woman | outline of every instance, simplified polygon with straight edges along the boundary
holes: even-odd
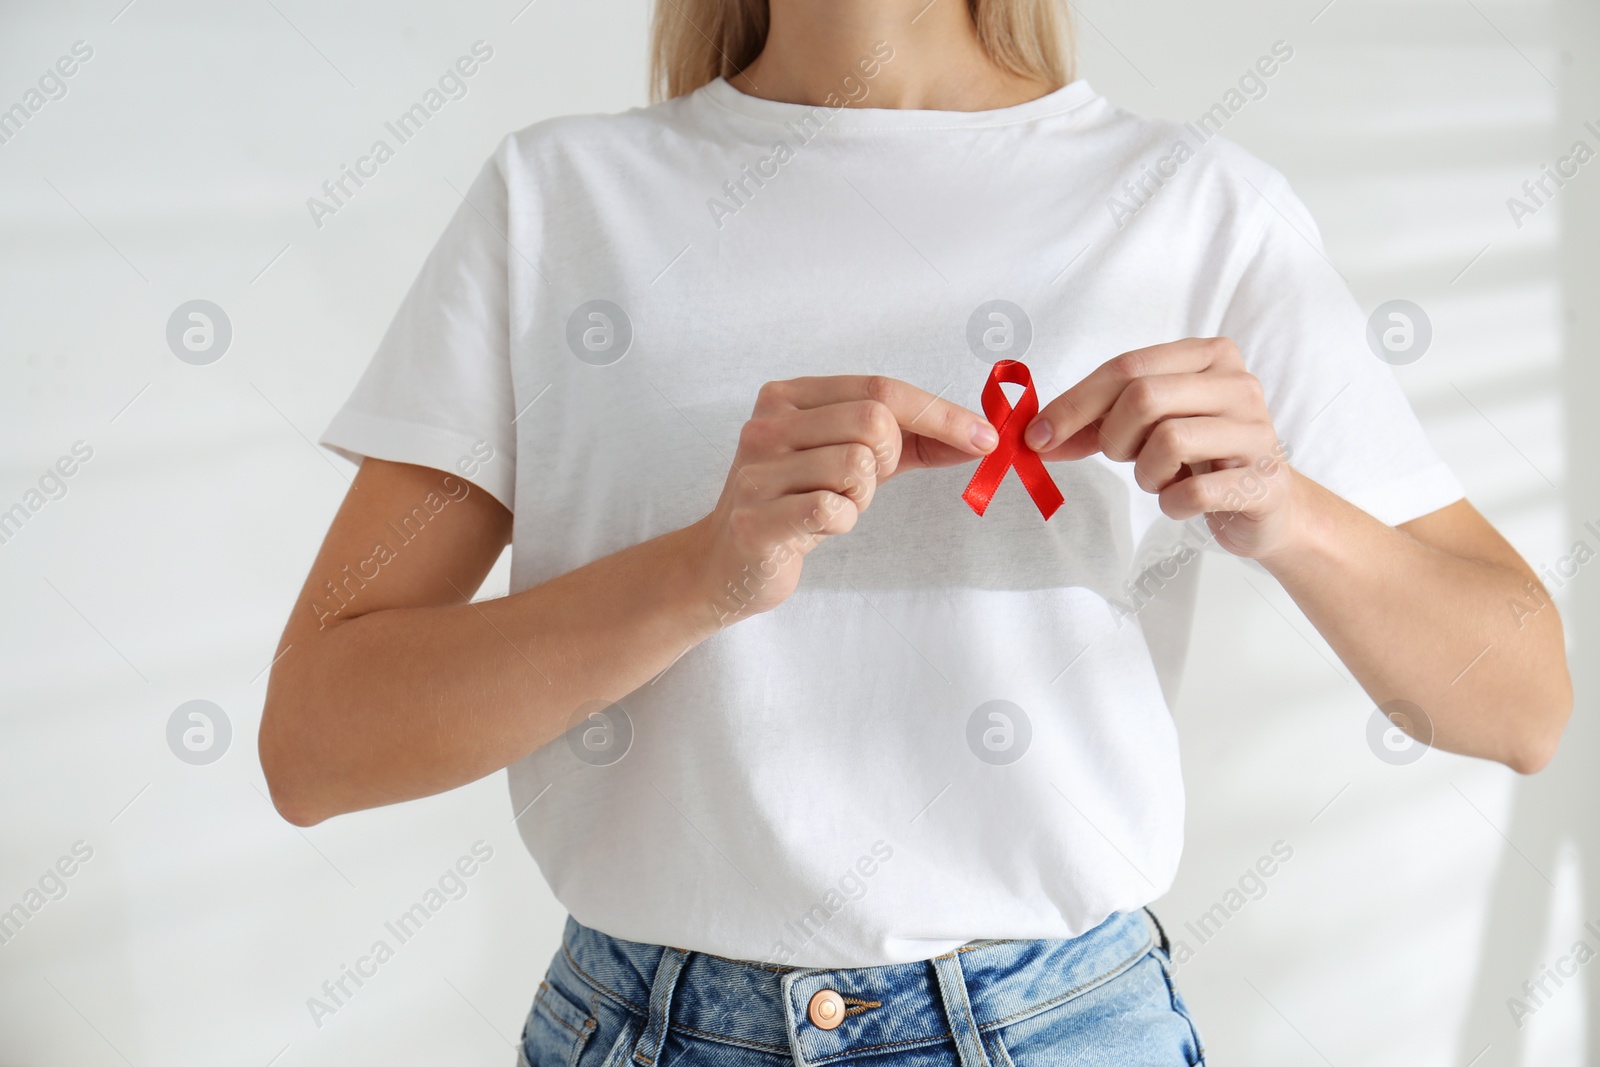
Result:
[[[1467,502],[1364,337],[1363,319],[1282,176],[1221,139],[1119,112],[1066,70],[1061,13],[1047,0],[671,0],[656,11],[656,56],[666,102],[622,115],[548,121],[507,137],[466,196],[325,443],[364,463],[315,563],[272,673],[259,747],[276,805],[294,824],[443,791],[508,766],[520,833],[573,919],[529,1016],[522,1049],[529,1064],[816,1063],[855,1056],[973,1065],[1202,1063],[1204,1052],[1171,977],[1166,940],[1141,909],[1169,886],[1180,854],[1183,799],[1167,702],[1183,653],[1199,545],[1254,559],[1284,585],[1378,705],[1437,746],[1535,772],[1553,754],[1572,699],[1555,611],[1507,612],[1539,589],[1532,571]],[[479,604],[468,600],[509,540],[513,594]]]

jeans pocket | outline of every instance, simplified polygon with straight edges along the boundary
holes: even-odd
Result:
[[[995,1029],[985,1036],[984,1041],[991,1067],[1016,1067],[1013,1062],[1001,1036],[1000,1029]]]
[[[1204,1044],[1190,1011],[1174,981],[1174,970],[1169,956],[1159,948],[1154,948],[1151,953],[1159,962],[1173,1010],[1178,1015],[1187,1023],[1193,1040],[1192,1067],[1205,1067]]]
[[[640,1025],[631,1017],[624,1021],[604,1058],[597,1067],[620,1067],[629,1062],[635,1042],[639,1034]]]
[[[597,1026],[597,1019],[593,1013],[578,1005],[547,982],[541,982],[523,1031],[522,1054],[529,1067],[576,1067],[578,1059]]]

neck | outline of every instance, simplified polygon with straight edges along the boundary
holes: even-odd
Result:
[[[746,93],[771,100],[819,106],[832,97],[857,107],[970,111],[1007,107],[1040,97],[1057,87],[1043,81],[1018,75],[999,67],[981,46],[965,0],[770,0],[770,25],[764,49],[756,60],[729,81]]]

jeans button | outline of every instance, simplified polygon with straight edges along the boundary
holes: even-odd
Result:
[[[845,1016],[845,1006],[842,996],[834,989],[822,989],[815,993],[808,1004],[808,1016],[811,1023],[820,1029],[830,1031],[838,1027]]]

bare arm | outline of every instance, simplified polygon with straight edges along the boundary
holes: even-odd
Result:
[[[1555,752],[1573,701],[1560,617],[1530,567],[1469,502],[1461,501],[1395,528],[1383,524],[1298,473],[1294,487],[1300,532],[1291,545],[1263,560],[1377,704],[1402,698],[1426,714],[1435,736],[1420,738],[1446,750],[1492,758],[1526,774],[1542,769]]]
[[[423,467],[367,459],[329,530],[284,633],[269,682],[260,735],[260,756],[276,805],[288,821],[307,826],[339,813],[432,794],[492,773],[563,733],[569,712],[589,700],[613,700],[639,686],[716,628],[703,596],[696,596],[682,531],[643,543],[521,593],[476,604],[468,602],[508,541],[512,516],[498,501],[455,476]],[[417,529],[400,523],[429,497],[450,501],[404,544],[399,539]],[[375,562],[374,546],[391,546],[388,561]]]
[[[564,733],[574,712],[590,701],[613,702],[642,685],[719,628],[780,604],[796,587],[805,555],[825,538],[848,532],[881,483],[900,470],[966,462],[994,448],[999,436],[981,417],[899,381],[875,377],[837,376],[770,383],[762,389],[715,509],[705,518],[508,597],[473,604],[468,601],[508,541],[512,516],[499,502],[455,476],[423,467],[367,460],[334,521],[289,620],[271,673],[260,733],[260,757],[276,806],[289,821],[307,826],[337,814],[441,792],[505,767]]]

